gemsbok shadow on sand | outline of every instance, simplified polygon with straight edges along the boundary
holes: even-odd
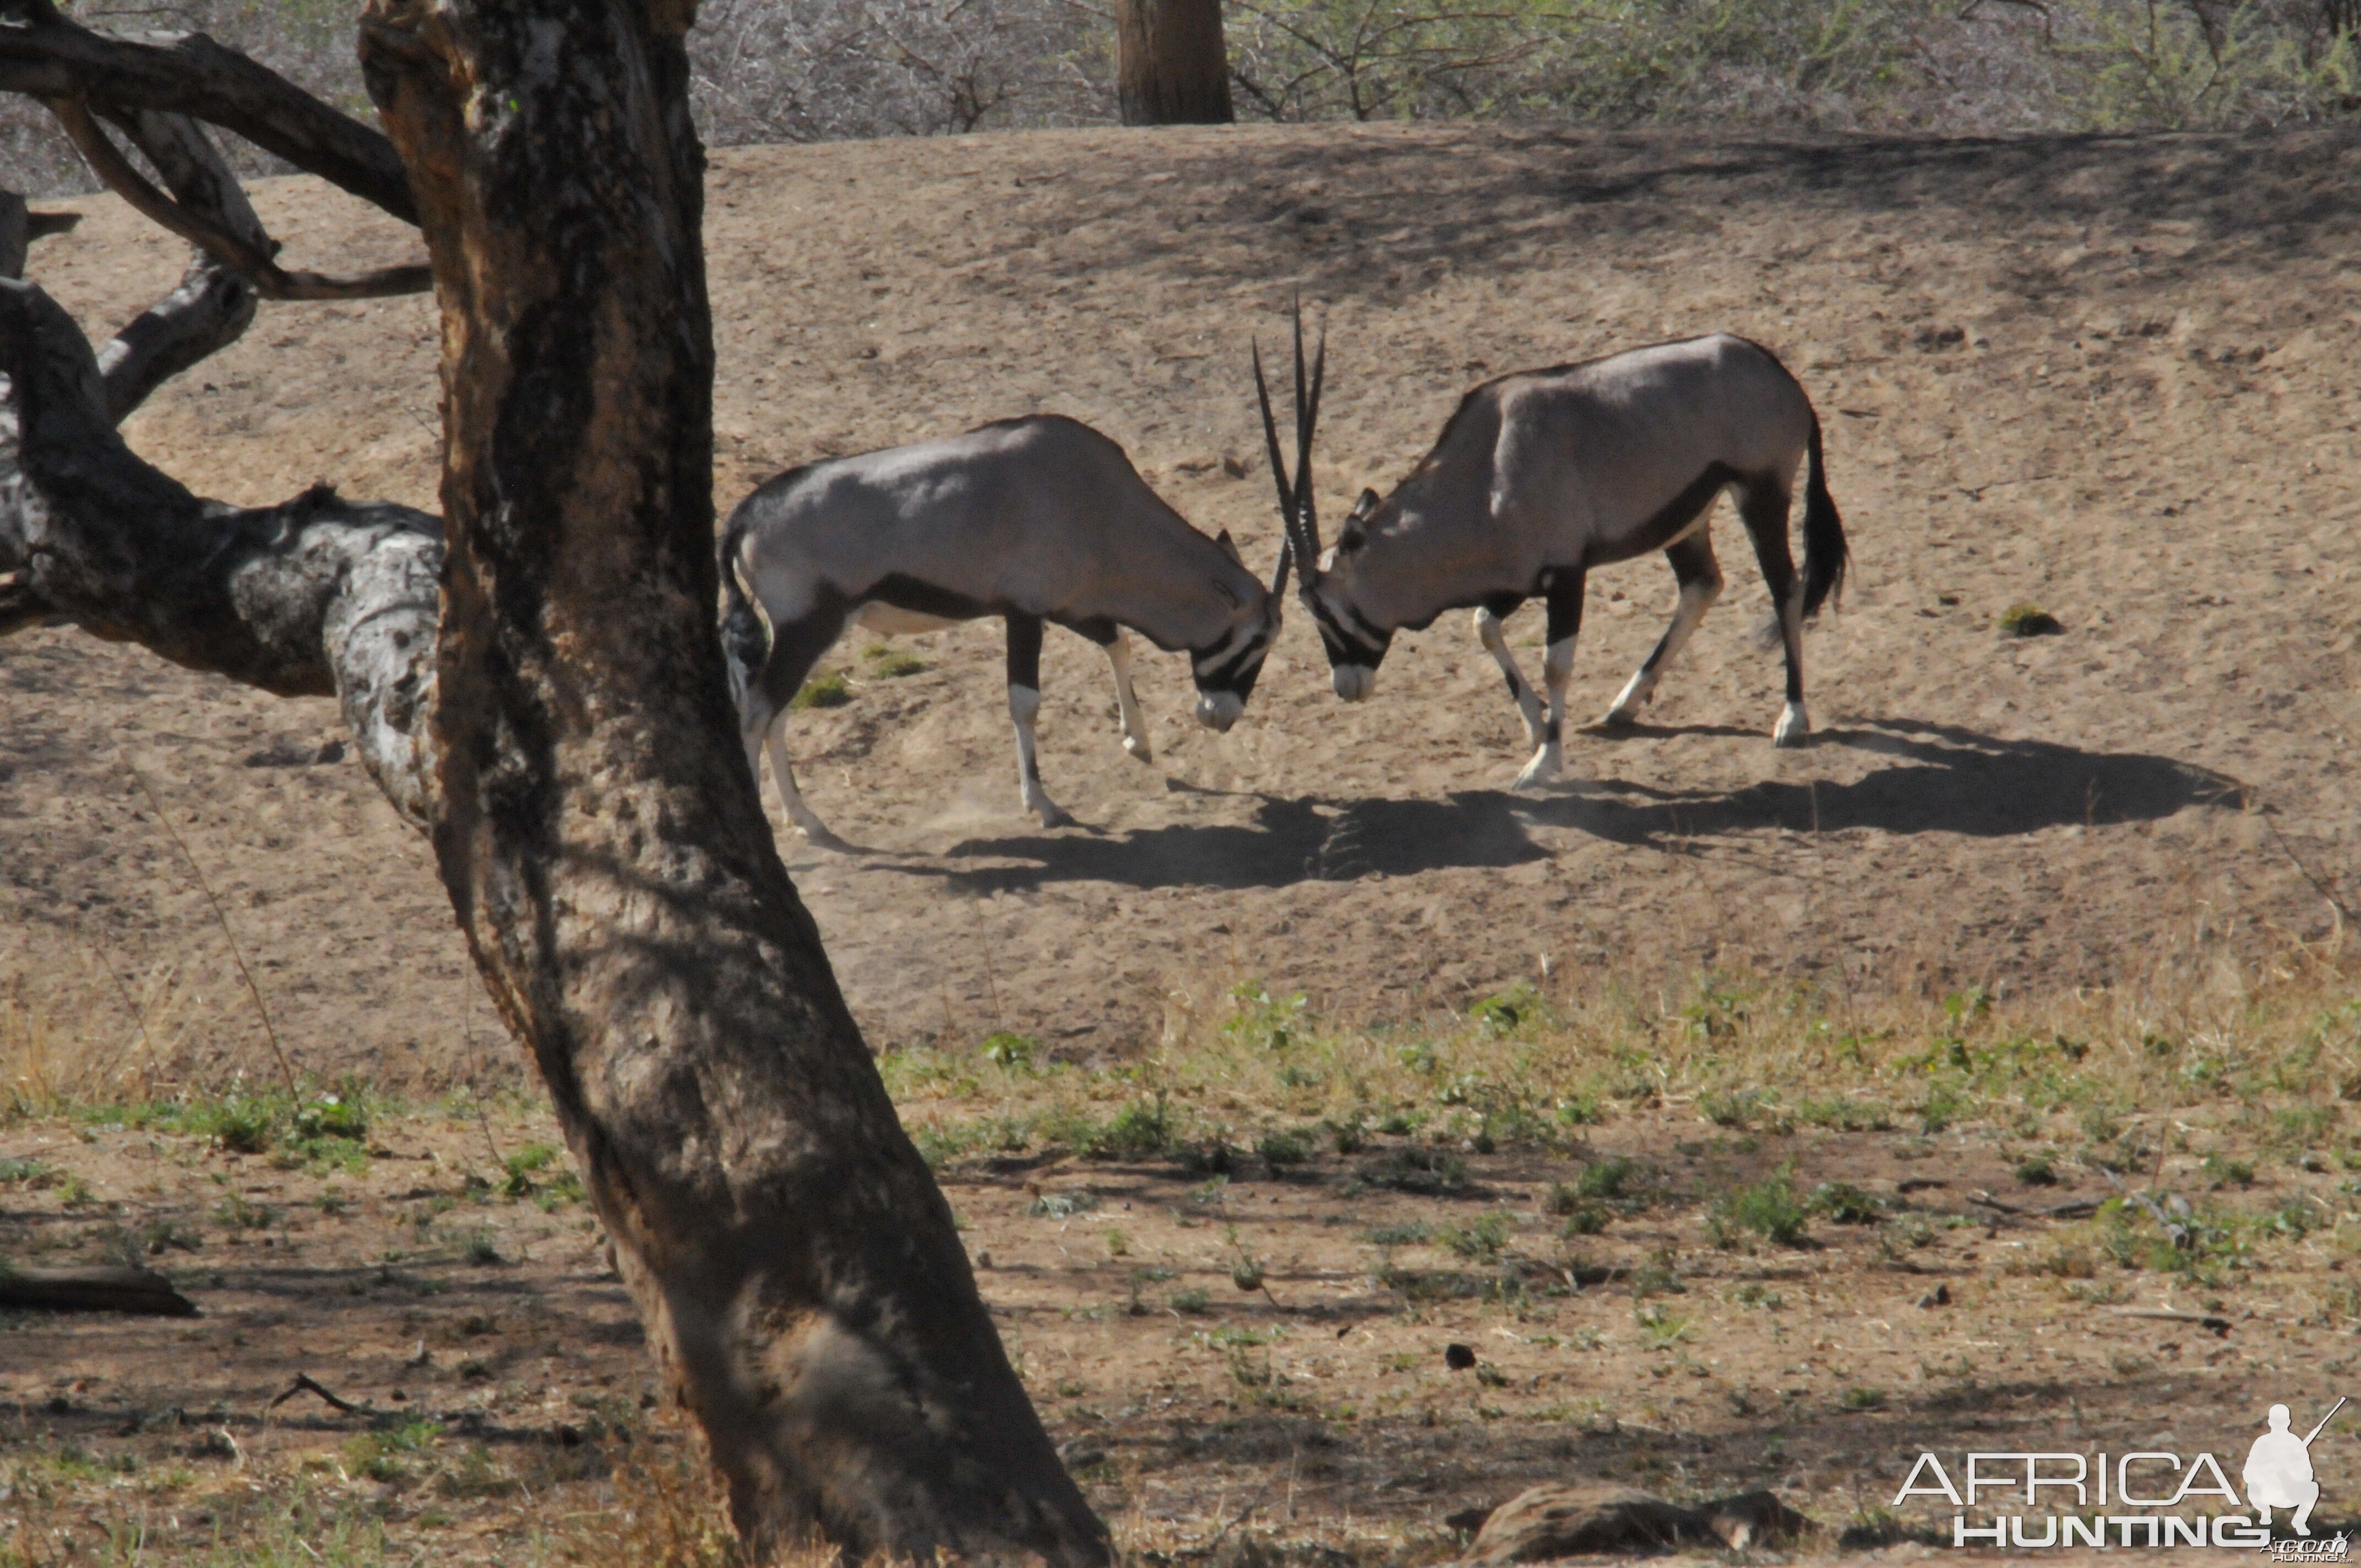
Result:
[[[1855,782],[1773,781],[1733,791],[1666,789],[1598,775],[1551,795],[1518,795],[1497,790],[1459,791],[1442,800],[1331,800],[1257,795],[1251,823],[1172,826],[1124,834],[979,838],[958,842],[945,859],[1029,861],[974,868],[912,863],[896,867],[971,893],[1027,889],[1059,882],[1096,881],[1146,889],[1187,886],[1233,890],[1463,868],[1505,867],[1550,858],[1534,829],[1570,831],[1617,843],[1647,847],[1765,830],[1834,833],[1863,828],[1898,835],[1946,832],[1993,839],[2081,823],[2094,827],[2164,818],[2191,806],[2242,807],[2246,791],[2236,780],[2169,757],[2136,752],[2095,752],[2048,741],[1998,739],[1963,729],[1909,719],[1879,719],[1818,733],[1816,748],[1847,747],[1891,760]],[[1620,748],[1604,744],[1585,759],[1595,770],[1609,767]],[[1642,741],[1691,731],[1644,728],[1635,732]]]

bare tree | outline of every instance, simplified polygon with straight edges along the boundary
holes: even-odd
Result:
[[[372,0],[362,24],[363,71],[391,141],[202,38],[159,45],[104,38],[22,0],[0,30],[0,84],[132,137],[171,189],[143,197],[203,247],[181,288],[98,353],[38,286],[0,280],[0,634],[56,620],[279,693],[336,696],[371,773],[400,810],[430,835],[462,928],[503,1017],[534,1058],[673,1390],[703,1428],[747,1543],[764,1553],[820,1532],[851,1553],[1101,1564],[1108,1539],[1060,1464],[991,1327],[944,1200],[899,1124],[773,843],[730,720],[715,626],[710,406],[713,360],[700,239],[702,152],[690,124],[686,5],[675,0]],[[236,337],[259,294],[356,283],[284,272],[197,120],[226,127],[423,226],[444,322],[445,519],[315,489],[273,508],[206,502],[130,452],[115,425],[161,378]]]
[[[1116,0],[1117,94],[1123,121],[1127,126],[1231,123],[1235,118],[1229,86],[1229,68],[1224,37],[1221,0]]]

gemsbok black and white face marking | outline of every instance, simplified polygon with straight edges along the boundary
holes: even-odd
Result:
[[[1199,693],[1195,712],[1201,725],[1216,732],[1227,732],[1243,714],[1279,629],[1281,598],[1276,587],[1251,614],[1242,614],[1218,641],[1204,649],[1191,651],[1191,676]],[[1235,553],[1225,531],[1217,542]]]
[[[1802,679],[1802,625],[1841,584],[1849,556],[1840,520],[1826,486],[1818,419],[1798,383],[1765,348],[1723,334],[1500,378],[1468,392],[1424,460],[1386,498],[1366,490],[1325,555],[1308,500],[1290,510],[1290,546],[1301,569],[1301,598],[1327,649],[1336,695],[1351,702],[1367,698],[1394,630],[1422,629],[1446,609],[1474,608],[1477,635],[1500,666],[1534,751],[1518,783],[1552,779],[1560,772],[1575,646],[1588,570],[1661,549],[1672,565],[1680,594],[1672,624],[1610,708],[1608,723],[1630,723],[1723,586],[1708,532],[1709,509],[1725,490],[1732,495],[1771,590],[1786,661],[1786,700],[1773,738],[1781,747],[1803,744],[1808,733]],[[1499,624],[1527,598],[1546,600],[1545,706],[1519,671]],[[1799,469],[1805,473],[1805,561],[1799,576],[1788,548],[1790,499]],[[1277,453],[1266,400],[1266,429]]]
[[[1114,674],[1125,750],[1145,762],[1153,755],[1132,682],[1128,628],[1167,651],[1190,650],[1201,724],[1225,731],[1240,718],[1279,625],[1279,596],[1288,572],[1284,550],[1269,588],[1245,568],[1233,543],[1200,534],[1147,487],[1117,444],[1070,419],[1038,416],[988,424],[963,435],[814,464],[769,481],[733,510],[720,547],[727,605],[721,632],[744,738],[758,777],[764,749],[789,817],[817,843],[836,842],[798,794],[783,739],[788,706],[808,674],[850,624],[887,634],[929,631],[983,616],[1002,616],[1007,633],[1006,685],[1024,806],[1048,827],[1067,819],[1039,780],[1035,728],[1041,700],[1039,662],[1045,625],[1062,625],[1104,648]]]

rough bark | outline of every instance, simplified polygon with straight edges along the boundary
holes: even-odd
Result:
[[[1116,0],[1118,98],[1124,125],[1229,124],[1235,119],[1220,0]]]
[[[686,6],[603,0],[375,0],[363,21],[362,60],[372,96],[412,176],[445,317],[446,594],[433,721],[444,811],[433,839],[460,922],[500,1012],[534,1055],[661,1361],[708,1437],[742,1535],[761,1552],[822,1532],[851,1554],[1104,1563],[1107,1538],[1059,1462],[989,1322],[946,1203],[899,1124],[772,842],[729,706],[714,615],[710,335],[700,241],[702,155],[688,117]]]
[[[64,619],[105,640],[136,641],[173,661],[286,695],[337,696],[362,758],[394,804],[421,827],[434,818],[434,777],[422,714],[432,687],[441,546],[438,520],[404,507],[347,502],[323,487],[274,508],[241,509],[203,500],[132,454],[115,432],[97,360],[70,317],[36,285],[0,279],[0,369],[8,379],[0,414],[0,633]],[[157,336],[173,338],[168,313]]]

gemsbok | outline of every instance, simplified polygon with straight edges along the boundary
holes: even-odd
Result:
[[[1153,753],[1132,684],[1127,628],[1166,651],[1189,651],[1201,724],[1225,732],[1242,714],[1279,627],[1289,558],[1284,550],[1269,587],[1246,569],[1226,532],[1212,540],[1194,529],[1141,479],[1118,443],[1069,417],[1039,415],[990,422],[961,435],[804,465],[765,482],[731,512],[719,544],[726,602],[721,632],[743,738],[759,782],[764,745],[788,817],[818,844],[837,843],[799,795],[785,742],[790,700],[849,624],[886,634],[930,631],[990,615],[1005,620],[1007,701],[1015,726],[1023,805],[1047,828],[1071,819],[1048,796],[1038,773],[1035,720],[1040,706],[1039,658],[1045,622],[1064,626],[1104,648],[1113,669],[1125,750],[1145,762]]]
[[[1679,585],[1671,625],[1613,703],[1605,721],[1630,724],[1724,586],[1708,532],[1712,503],[1730,491],[1769,588],[1785,658],[1785,703],[1773,737],[1778,746],[1801,746],[1807,737],[1801,628],[1841,586],[1849,558],[1841,521],[1825,481],[1820,422],[1802,387],[1769,350],[1735,335],[1715,334],[1565,367],[1510,374],[1468,391],[1426,456],[1387,498],[1364,490],[1325,557],[1309,504],[1294,510],[1289,522],[1301,598],[1325,645],[1338,697],[1364,701],[1396,630],[1422,630],[1448,609],[1474,607],[1476,631],[1504,674],[1534,750],[1517,784],[1546,781],[1560,773],[1568,687],[1588,571],[1663,549]],[[1520,671],[1500,628],[1502,620],[1536,595],[1545,600],[1547,712]],[[1788,545],[1790,499],[1798,469],[1806,461],[1801,579]]]

